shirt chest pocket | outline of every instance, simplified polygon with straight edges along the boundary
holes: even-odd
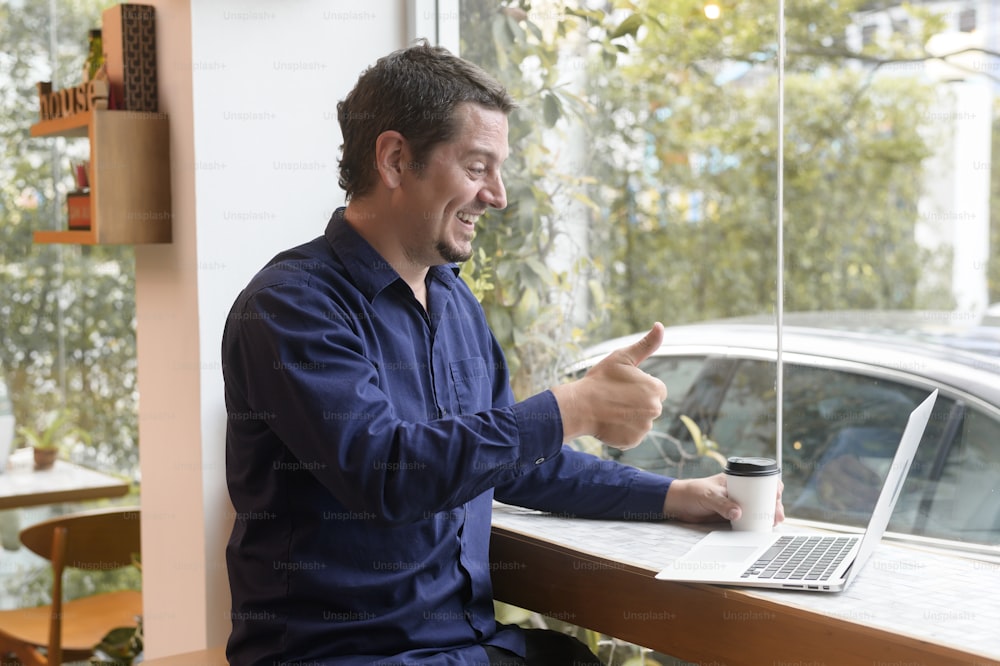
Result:
[[[470,414],[492,408],[492,389],[486,363],[482,358],[470,358],[451,362],[449,366],[455,400],[461,414]]]

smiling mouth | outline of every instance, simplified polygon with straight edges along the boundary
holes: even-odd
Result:
[[[467,225],[474,227],[483,213],[479,213],[459,212],[455,215],[460,221]]]

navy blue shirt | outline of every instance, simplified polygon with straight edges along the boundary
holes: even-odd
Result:
[[[430,268],[427,280],[428,308],[424,311],[405,282],[343,218],[343,208],[334,213],[324,236],[276,256],[243,290],[229,314],[221,346],[227,410],[227,479],[236,519],[227,550],[233,627],[228,646],[229,661],[239,666],[304,662],[335,665],[404,664],[488,664],[482,644],[493,644],[524,655],[523,633],[516,627],[497,625],[494,618],[488,554],[493,499],[543,510],[599,518],[659,517],[670,480],[563,447],[562,425],[555,397],[549,390],[515,404],[503,355],[478,304],[452,264]]]

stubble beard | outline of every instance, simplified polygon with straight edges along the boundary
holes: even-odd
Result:
[[[439,241],[436,248],[439,254],[445,262],[452,263],[463,263],[467,261],[472,257],[472,253],[471,249],[466,251],[454,246],[452,246],[443,241]]]

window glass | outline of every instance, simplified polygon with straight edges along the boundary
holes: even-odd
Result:
[[[991,3],[873,3],[862,0],[805,3],[636,1],[459,0],[461,54],[501,77],[522,106],[511,118],[511,158],[506,169],[509,209],[491,215],[477,241],[481,251],[463,274],[479,285],[495,276],[501,287],[484,292],[484,308],[515,369],[515,392],[539,383],[527,371],[564,340],[587,344],[646,330],[654,320],[674,324],[783,312],[815,313],[841,328],[940,335],[954,339],[979,326],[984,348],[1000,350],[1000,258],[999,169],[993,169],[997,132],[1000,13],[983,10]],[[909,410],[927,395],[927,386],[885,381],[883,372],[860,373],[788,365],[779,382],[774,363],[707,357],[686,393],[675,393],[648,441],[628,453],[603,453],[673,476],[697,476],[720,469],[716,455],[783,453],[787,505],[793,514],[859,526],[865,523]],[[993,415],[941,394],[889,528],[897,531],[997,544],[997,426]],[[779,49],[779,8],[783,5],[784,47]],[[782,391],[780,439],[777,418],[780,385]]]
[[[480,285],[493,279],[502,287],[484,291],[484,309],[512,361],[517,395],[539,385],[525,375],[568,337],[585,344],[645,330],[655,320],[676,324],[775,312],[780,284],[784,311],[814,313],[839,328],[917,333],[956,339],[975,329],[986,349],[1000,347],[995,321],[983,313],[1000,309],[1000,227],[993,203],[1000,192],[1000,170],[992,168],[992,146],[997,145],[997,58],[990,46],[1000,35],[1000,16],[947,2],[878,5],[858,1],[785,6],[786,59],[780,63],[774,3],[705,3],[700,12],[667,0],[620,3],[459,0],[460,52],[500,77],[522,105],[510,118],[511,158],[505,168],[509,208],[491,216],[477,240],[481,253],[465,267],[465,276]],[[866,521],[875,482],[909,408],[928,391],[860,376],[793,367],[783,379],[783,459],[798,509],[858,526]],[[763,453],[777,429],[777,378],[773,364],[710,360],[670,418],[655,433],[694,445],[681,413],[721,447]],[[976,498],[960,499],[959,478],[971,480],[975,470],[957,461],[986,457],[989,451],[947,446],[949,438],[932,423],[919,455],[941,455],[914,468],[893,527],[905,531],[957,535],[944,517],[970,511]],[[621,459],[678,471],[677,464],[641,447]],[[699,455],[698,465],[684,458],[684,474],[713,470],[714,458]],[[934,416],[951,414],[952,399],[942,396]],[[825,515],[808,493],[833,503]],[[779,275],[778,238],[784,248]]]
[[[55,91],[80,85],[90,30],[99,26],[102,12],[111,0],[86,0],[79,2],[29,0],[5,5],[1,11],[0,58],[4,93],[0,98],[0,285],[0,383],[6,383],[16,425],[13,446],[28,447],[32,435],[58,442],[62,459],[138,482],[137,404],[135,331],[134,252],[129,246],[42,245],[33,243],[34,230],[67,228],[67,194],[77,189],[73,166],[90,157],[86,138],[30,137],[30,127],[39,120],[38,81],[51,81]],[[19,545],[18,530],[57,514],[118,502],[136,505],[138,484],[127,497],[76,504],[44,505],[0,511],[0,539],[5,550],[0,555],[0,607],[29,606],[44,602],[51,589],[48,563]],[[65,591],[71,596],[105,586],[108,572],[68,572]]]

